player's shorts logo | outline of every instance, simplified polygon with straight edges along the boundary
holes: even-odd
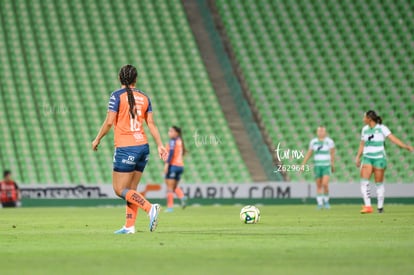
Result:
[[[134,165],[137,163],[133,160],[135,160],[135,157],[133,156],[128,156],[128,158],[126,159],[122,159],[122,163],[130,165]]]

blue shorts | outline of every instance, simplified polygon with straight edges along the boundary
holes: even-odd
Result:
[[[173,179],[179,181],[183,172],[184,172],[184,167],[180,166],[176,166],[170,165],[168,169],[167,174],[165,176],[166,179]]]
[[[132,172],[134,171],[143,172],[146,165],[148,161],[150,152],[148,143],[144,145],[136,146],[120,147],[116,148],[114,153],[113,162],[113,171],[118,172]]]

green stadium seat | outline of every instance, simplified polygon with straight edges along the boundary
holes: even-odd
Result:
[[[414,109],[409,107],[412,101],[414,50],[412,46],[412,34],[409,30],[414,29],[413,2],[408,0],[388,1],[306,1],[294,0],[270,1],[239,1],[217,0],[216,4],[227,35],[267,131],[275,143],[282,141],[290,148],[305,148],[319,123],[325,124],[337,145],[339,170],[334,174],[334,180],[341,182],[355,181],[358,177],[353,164],[353,158],[357,148],[363,110],[373,108],[385,117],[385,123],[399,136],[409,141],[413,132],[410,127],[414,121]],[[393,146],[387,147],[390,163],[394,163],[395,170],[387,174],[387,182],[412,182],[412,169],[402,169],[404,164],[413,166],[413,162],[405,152]],[[311,173],[299,175],[292,173],[289,179],[298,181],[312,179]],[[297,164],[297,161],[289,161],[288,164]],[[347,130],[352,132],[343,135]]]
[[[105,0],[43,1],[5,0],[0,3],[0,54],[1,92],[0,115],[7,118],[7,126],[1,128],[1,135],[6,137],[1,144],[0,168],[13,170],[17,180],[22,183],[33,184],[57,183],[62,184],[111,184],[111,157],[113,153],[113,137],[109,135],[102,142],[99,153],[90,152],[90,144],[104,118],[110,93],[118,87],[117,72],[122,64],[131,63],[137,65],[139,72],[138,85],[152,98],[154,111],[164,142],[167,142],[167,130],[174,123],[183,127],[185,141],[190,153],[187,158],[187,167],[183,182],[249,182],[251,178],[239,153],[236,148],[234,139],[228,127],[203,64],[180,2],[166,1],[123,1]],[[144,174],[143,182],[162,182],[163,163],[156,157],[156,148],[151,138],[152,158]],[[196,147],[193,138],[196,128],[200,133],[221,135],[223,145]]]

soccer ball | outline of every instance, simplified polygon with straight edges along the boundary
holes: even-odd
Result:
[[[248,224],[254,224],[259,222],[260,220],[260,211],[257,207],[249,205],[242,207],[240,214],[240,219],[243,223]]]

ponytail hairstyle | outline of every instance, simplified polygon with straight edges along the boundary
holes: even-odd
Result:
[[[183,150],[183,157],[187,152],[187,151],[185,147],[184,141],[182,137],[182,129],[180,127],[176,126],[172,126],[171,128],[173,128],[178,134],[178,135],[180,138],[182,142]]]
[[[129,65],[129,64],[122,67],[119,72],[119,79],[122,85],[125,85],[126,87],[127,94],[129,106],[129,110],[130,114],[133,119],[135,118],[135,99],[133,95],[133,93],[130,87],[128,87],[132,84],[136,83],[137,77],[138,75],[137,70],[133,65]]]
[[[378,124],[382,124],[382,119],[375,111],[371,110],[370,110],[366,112],[366,116]]]

